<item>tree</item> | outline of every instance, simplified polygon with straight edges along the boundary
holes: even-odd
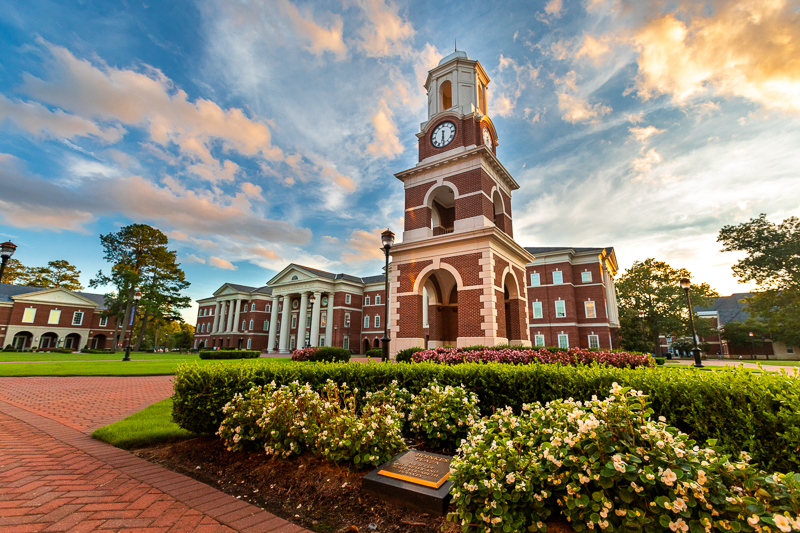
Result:
[[[182,354],[185,349],[187,351],[191,349],[194,337],[194,327],[185,323],[180,323],[180,331],[174,334],[174,346],[178,348]]]
[[[2,280],[0,280],[3,284],[15,284],[22,285],[26,279],[27,269],[19,260],[12,258],[7,261],[6,267],[3,272]]]
[[[744,322],[734,321],[729,322],[725,325],[721,334],[722,338],[726,340],[730,346],[737,348],[743,348],[748,347],[754,349],[756,345],[763,347],[765,337],[770,335],[769,325],[760,320],[749,317]],[[755,358],[755,351],[753,351],[753,358]]]
[[[747,305],[746,309],[751,315],[761,318],[767,325],[773,340],[796,346],[800,344],[800,219],[792,216],[778,224],[773,224],[766,219],[766,213],[739,225],[727,225],[721,229],[717,241],[723,244],[723,251],[745,252],[746,256],[733,265],[732,271],[742,282],[755,282],[760,290],[752,297],[746,299]]]
[[[48,262],[48,266],[44,267],[34,267],[26,269],[26,278],[23,285],[47,288],[62,288],[73,291],[81,291],[84,287],[80,284],[79,277],[81,272],[74,266],[65,260],[56,260]]]
[[[179,294],[189,286],[184,273],[177,262],[176,252],[168,250],[168,238],[159,229],[143,224],[130,224],[117,232],[99,236],[104,250],[104,259],[113,264],[110,275],[105,275],[101,270],[91,282],[90,286],[114,285],[125,304],[121,322],[127,326],[131,311],[133,295],[137,288],[144,294],[139,307],[145,311],[141,323],[139,345],[150,314],[188,307],[190,299]],[[115,339],[120,330],[118,321]]]
[[[654,354],[660,355],[660,335],[667,334],[691,337],[691,329],[684,290],[679,287],[679,280],[684,277],[691,278],[690,272],[685,269],[675,269],[665,263],[649,258],[642,262],[636,261],[622,276],[616,286],[622,332],[642,331],[638,316],[640,310],[645,312],[645,328],[653,342]],[[693,283],[689,293],[694,307],[709,307],[713,302],[713,298],[720,295],[706,283]],[[698,336],[707,336],[713,331],[707,320],[700,320],[695,313],[695,324]],[[626,347],[633,340],[625,336]]]

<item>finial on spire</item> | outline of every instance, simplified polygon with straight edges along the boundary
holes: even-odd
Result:
[[[457,39],[455,39],[454,53],[456,50],[457,52]]]

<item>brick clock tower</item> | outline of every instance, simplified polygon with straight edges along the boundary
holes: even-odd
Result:
[[[487,111],[487,87],[490,80],[478,61],[470,60],[465,52],[457,51],[441,60],[438,66],[429,72],[425,85],[428,96],[428,120],[422,123],[419,134],[419,162],[412,168],[395,174],[405,187],[405,225],[402,242],[392,249],[390,321],[392,353],[411,347],[494,345],[507,343],[530,346],[525,264],[533,262],[533,256],[513,240],[511,193],[520,187],[496,157],[497,134]]]

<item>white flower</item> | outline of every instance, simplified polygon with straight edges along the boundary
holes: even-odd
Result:
[[[506,477],[506,483],[510,484],[514,484],[515,482],[515,477],[513,473],[509,473]]]
[[[776,513],[773,517],[776,527],[785,533],[790,533],[792,530],[792,521],[787,517]]]
[[[674,522],[669,522],[669,528],[674,532],[680,531],[685,532],[689,530],[688,525],[683,519],[679,518]]]
[[[747,519],[748,523],[752,526],[754,526],[759,522],[760,518],[758,515],[753,514],[752,516]]]
[[[672,486],[677,479],[676,475],[671,469],[667,468],[661,476],[661,480],[668,486]]]
[[[682,512],[686,510],[687,509],[687,505],[685,501],[681,498],[677,498],[673,503],[673,508],[675,512]]]

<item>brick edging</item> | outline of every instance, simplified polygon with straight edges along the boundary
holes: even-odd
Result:
[[[182,474],[176,473],[103,442],[94,439],[80,431],[2,400],[0,400],[0,412],[27,424],[59,441],[90,455],[140,482],[145,483],[161,491],[187,506],[200,512],[237,531],[248,533],[262,532],[281,533],[294,533],[311,532],[276,516],[254,505],[231,496]]]

